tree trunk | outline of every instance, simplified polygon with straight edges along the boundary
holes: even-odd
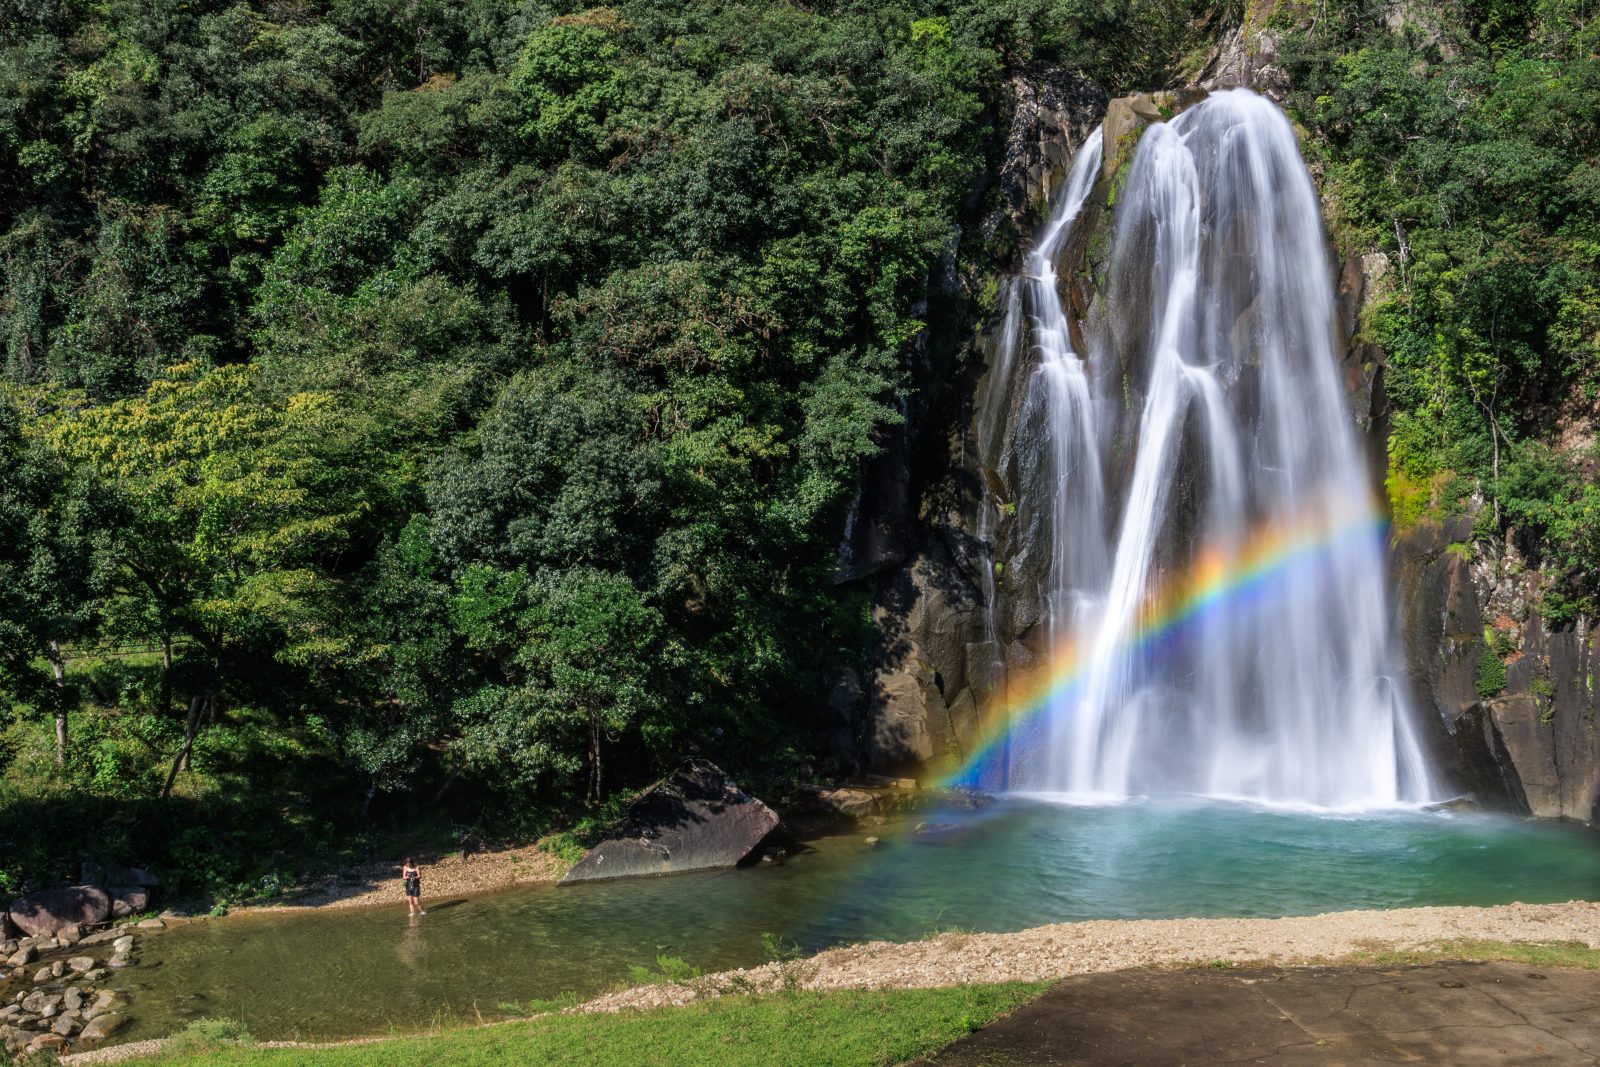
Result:
[[[171,677],[172,657],[172,641],[170,632],[163,630],[161,637],[162,669],[158,713],[162,718],[170,714],[172,695]]]
[[[56,692],[55,709],[54,713],[55,727],[56,763],[58,767],[65,767],[68,747],[67,692],[64,674],[64,660],[58,642],[51,640],[48,646],[48,657],[52,670]]]
[[[201,710],[210,700],[209,695],[205,696],[196,695],[190,699],[185,740],[182,748],[175,759],[160,795],[161,799],[165,799],[169,796],[180,771],[188,769],[193,745],[198,732]]]
[[[458,772],[452,771],[434,794],[429,806],[436,806],[442,801],[458,777]]]
[[[592,805],[598,805],[601,795],[602,777],[600,752],[601,734],[600,720],[598,714],[590,712],[590,726],[589,759],[591,768],[590,801]]]

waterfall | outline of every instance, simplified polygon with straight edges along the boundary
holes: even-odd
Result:
[[[1267,99],[1238,89],[1219,94],[1145,131],[1117,184],[1108,255],[1097,268],[1101,297],[1084,323],[1085,353],[1075,352],[1055,270],[1103,168],[1100,134],[1085,144],[1020,279],[1028,330],[1006,329],[1011,346],[1033,345],[1030,360],[1004,354],[1010,373],[1029,375],[1020,403],[1045,426],[1042,452],[1021,481],[1018,506],[1053,538],[1044,600],[1048,643],[1073,683],[1052,689],[1046,732],[1007,757],[1007,786],[1094,798],[1178,792],[1347,809],[1418,803],[1435,792],[1400,672],[1387,601],[1384,553],[1367,472],[1340,382],[1333,344],[1333,304],[1317,198],[1285,116]]]

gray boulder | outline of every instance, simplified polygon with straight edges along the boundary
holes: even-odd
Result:
[[[80,885],[66,888],[36,892],[13,901],[9,909],[10,920],[26,934],[33,936],[56,936],[58,932],[70,930],[76,927],[100,925],[111,916],[112,900],[105,890],[95,886]]]
[[[106,890],[111,900],[111,917],[116,918],[124,918],[146,910],[150,902],[150,891],[142,886],[114,886]]]
[[[738,865],[779,823],[778,815],[765,804],[737,788],[718,767],[706,760],[689,760],[681,769],[634,800],[614,833],[592,849],[562,878],[562,884],[593,880],[672,873]]]
[[[85,1042],[101,1041],[111,1036],[127,1024],[130,1020],[127,1015],[113,1013],[98,1016],[88,1022],[81,1032],[80,1039]]]

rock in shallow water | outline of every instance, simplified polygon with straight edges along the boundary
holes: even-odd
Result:
[[[125,1015],[112,1013],[98,1016],[89,1021],[84,1027],[79,1038],[84,1042],[100,1041],[116,1033],[131,1021],[129,1017]]]
[[[778,816],[766,805],[737,788],[718,767],[705,760],[688,760],[679,771],[650,789],[631,804],[615,833],[589,851],[562,879],[562,883],[668,873],[734,866],[746,857],[778,824]]]

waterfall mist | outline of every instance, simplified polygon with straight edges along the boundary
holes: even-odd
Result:
[[[1045,624],[1055,657],[1074,656],[1076,682],[1051,698],[1046,730],[1006,756],[1006,787],[1096,797],[1178,792],[1342,808],[1382,807],[1432,799],[1436,790],[1419,740],[1391,632],[1383,545],[1373,518],[1372,484],[1346,403],[1333,345],[1334,310],[1317,197],[1287,120],[1271,102],[1244,89],[1221,93],[1144,132],[1116,187],[1109,251],[1097,268],[1102,299],[1083,322],[1086,352],[1075,352],[1055,270],[1101,174],[1100,133],[1079,151],[1067,187],[1013,287],[997,370],[1026,376],[1017,419],[1045,427],[1037,458],[1018,462],[1022,527],[1051,532]],[[1361,536],[1327,536],[1245,598],[1195,618],[1170,640],[1155,644],[1138,638],[1158,624],[1163,590],[1204,568],[1224,576],[1249,568],[1253,544],[1290,528],[1326,532],[1360,530]]]

